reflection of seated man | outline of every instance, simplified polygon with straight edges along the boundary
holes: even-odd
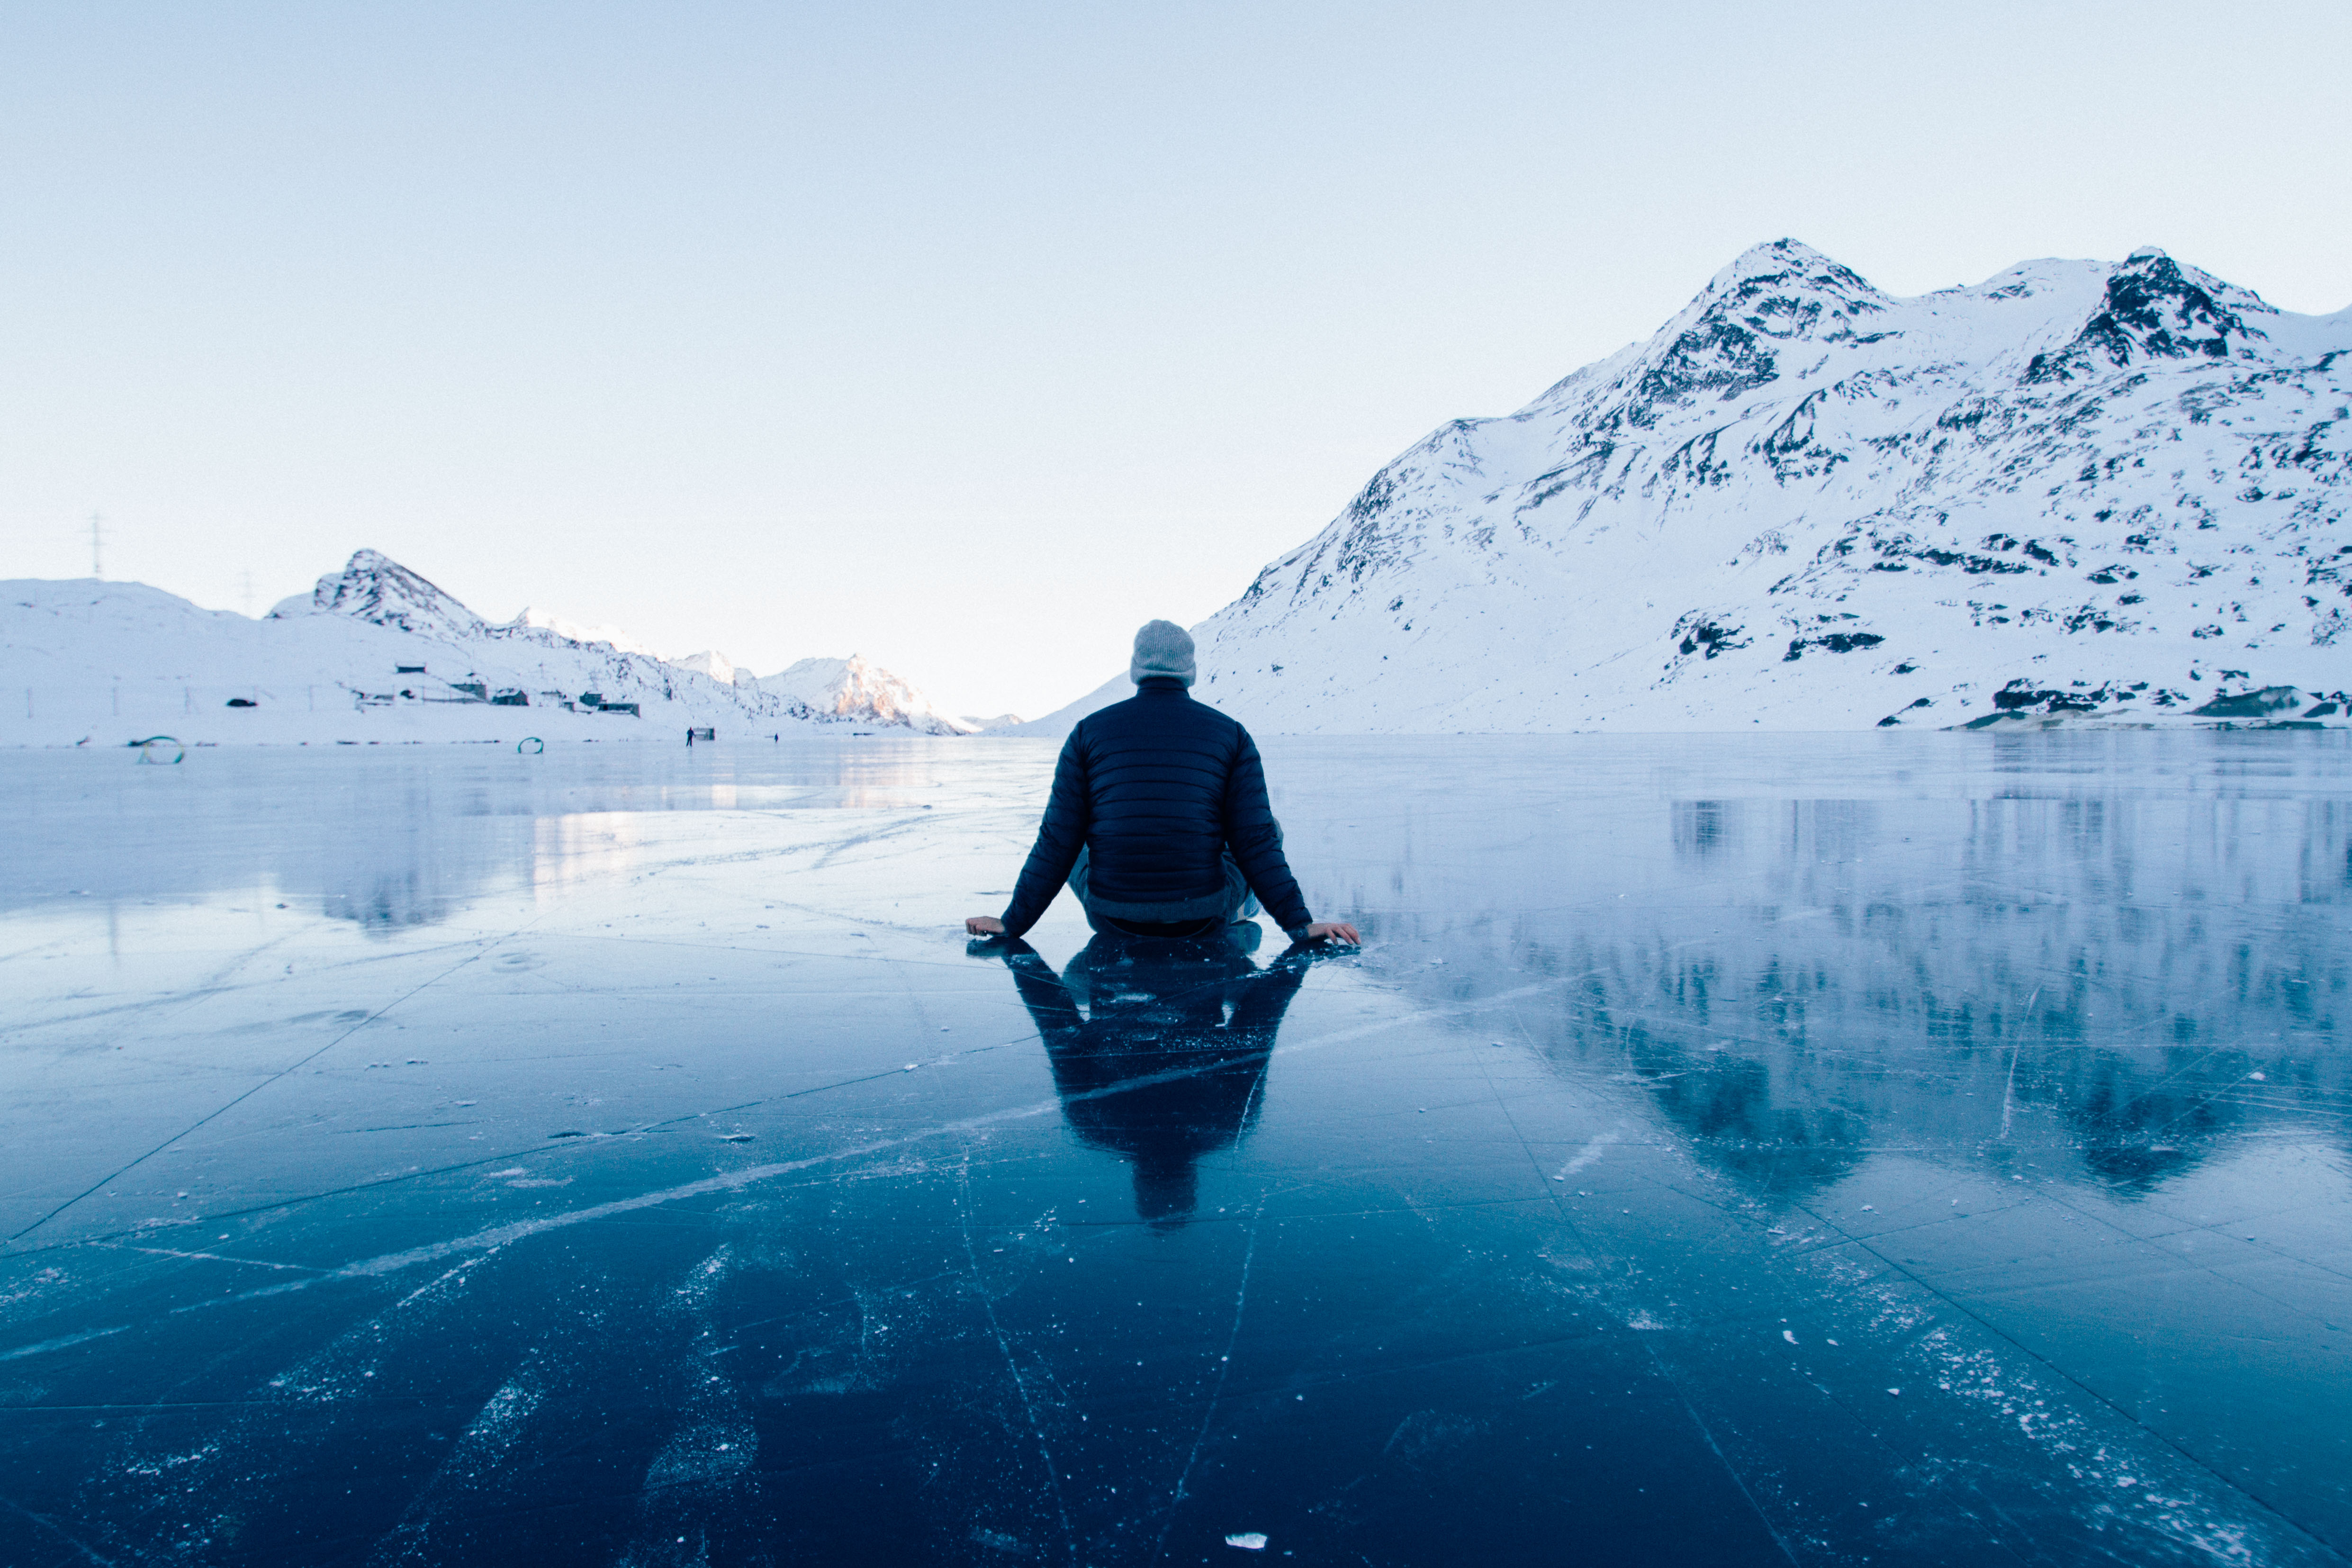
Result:
[[[1284,856],[1280,828],[1270,809],[1260,756],[1239,722],[1188,696],[1196,672],[1192,638],[1172,622],[1152,621],[1138,631],[1129,671],[1139,693],[1081,719],[1062,748],[1040,830],[1003,915],[969,917],[966,930],[978,936],[1025,934],[1066,881],[1096,931],[1157,936],[1198,935],[1252,914],[1260,901],[1296,942],[1360,941],[1352,924],[1313,921]]]
[[[1244,922],[1202,938],[1171,941],[1098,934],[1070,963],[1061,978],[1024,942],[975,943],[972,951],[1003,955],[1045,1044],[1066,1119],[1082,1142],[1131,1159],[1138,1216],[1158,1226],[1181,1225],[1196,1204],[1196,1162],[1231,1144],[1255,1121],[1266,1063],[1278,1026],[1310,960],[1296,946],[1264,971],[1247,958],[1261,928]]]

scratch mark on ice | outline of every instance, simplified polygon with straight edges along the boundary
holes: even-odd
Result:
[[[1011,1375],[1045,1470],[1069,1560],[1075,1565],[1078,1560],[1075,1534],[1061,1485],[1061,1478],[1021,1367],[994,1310],[993,1300],[982,1279],[971,1233],[969,1179],[970,1164],[968,1152],[960,1172],[958,1204],[963,1244],[972,1287],[980,1300],[992,1335]]]
[[[1185,1462],[1175,1483],[1162,1522],[1153,1558],[1155,1563],[1165,1556],[1167,1538],[1178,1506],[1187,1496],[1187,1484],[1208,1437],[1231,1367],[1231,1357],[1243,1319],[1263,1211],[1263,1205],[1253,1214],[1236,1293],[1234,1310],[1224,1349],[1221,1354],[1208,1405]]]

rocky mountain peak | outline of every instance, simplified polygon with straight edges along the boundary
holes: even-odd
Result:
[[[1885,297],[1858,274],[1800,240],[1785,238],[1752,246],[1715,274],[1700,295],[1698,302],[1721,301],[1736,309],[1768,296],[1785,294],[1822,296],[1874,308]]]
[[[1697,297],[1664,328],[1631,374],[1613,423],[1639,430],[1649,429],[1669,414],[1703,403],[1732,401],[1779,378],[1785,348],[1805,341],[1826,342],[1867,341],[1890,301],[1859,275],[1800,241],[1785,238],[1751,247],[1714,276]]]
[[[490,629],[483,618],[432,583],[375,550],[356,550],[341,571],[320,576],[306,606],[309,613],[331,613],[415,633],[444,637],[478,637]],[[270,613],[275,619],[305,609],[299,598],[283,603]]]
[[[2144,246],[2111,271],[2101,303],[2071,343],[2056,353],[2034,355],[2023,377],[2029,384],[2073,381],[2154,360],[2255,358],[2253,345],[2267,335],[2245,321],[2246,313],[2274,314],[2259,298],[2192,268],[2184,268],[2160,248]]]

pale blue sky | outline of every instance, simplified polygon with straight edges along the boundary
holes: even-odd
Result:
[[[2147,242],[2305,312],[2352,305],[2352,139],[2343,125],[2352,6],[2332,4],[1999,5],[996,5],[26,4],[0,8],[0,576],[87,574],[86,516],[107,518],[107,568],[227,609],[297,592],[362,544],[383,549],[496,617],[530,604],[624,626],[676,654],[712,645],[764,673],[803,655],[866,652],[963,712],[1051,708],[1117,668],[1140,619],[1198,620],[1328,521],[1380,464],[1447,417],[1508,411],[1572,368],[1650,331],[1748,244],[1793,234],[1904,294],[1978,279],[2036,255],[2116,258]]]

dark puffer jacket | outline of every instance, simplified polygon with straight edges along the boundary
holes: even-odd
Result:
[[[1192,699],[1172,677],[1143,680],[1135,698],[1096,711],[1074,727],[1062,751],[1040,830],[1003,919],[1008,933],[1018,937],[1034,925],[1067,879],[1081,848],[1090,850],[1087,893],[1097,911],[1118,919],[1170,922],[1208,918],[1223,912],[1223,855],[1228,847],[1255,896],[1286,931],[1295,933],[1312,921],[1282,850],[1280,831],[1268,804],[1262,763],[1248,732],[1234,720]]]

